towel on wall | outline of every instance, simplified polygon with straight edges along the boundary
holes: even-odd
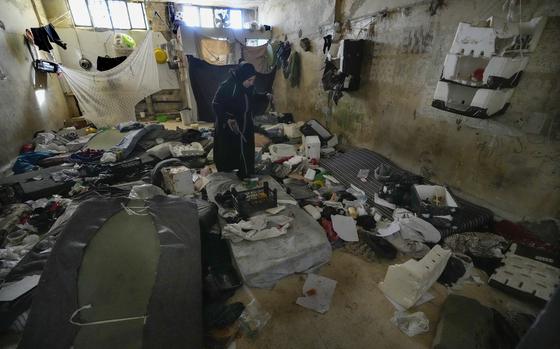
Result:
[[[242,46],[242,57],[248,62],[252,64],[255,68],[257,72],[265,74],[270,72],[268,62],[267,49],[269,45],[268,44],[254,47],[250,46]]]

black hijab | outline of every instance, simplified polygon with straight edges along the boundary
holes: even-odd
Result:
[[[251,77],[256,75],[256,70],[254,66],[250,63],[246,62],[243,62],[235,69],[234,74],[239,83],[243,83],[243,82]]]

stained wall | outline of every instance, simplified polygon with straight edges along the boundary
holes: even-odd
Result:
[[[441,111],[431,107],[435,86],[440,76],[445,56],[451,45],[459,22],[478,22],[492,16],[504,18],[503,1],[468,1],[450,0],[432,16],[429,10],[430,1],[362,1],[354,0],[278,1],[268,0],[260,9],[260,22],[274,26],[274,37],[282,39],[286,36],[302,56],[300,87],[292,88],[279,73],[274,88],[277,110],[294,112],[296,119],[304,120],[317,118],[350,144],[371,149],[389,158],[404,168],[451,187],[456,194],[493,209],[496,214],[513,219],[538,219],[546,217],[560,217],[560,82],[560,3],[553,1],[522,1],[522,20],[544,15],[549,17],[540,41],[511,100],[511,106],[504,115],[487,120],[478,120]],[[342,23],[342,37],[367,39],[365,58],[362,67],[362,83],[359,91],[346,93],[336,106],[330,102],[320,83],[324,58],[322,37],[328,29],[322,25],[330,18]],[[299,30],[314,43],[311,52],[304,52],[299,46]],[[371,17],[384,9],[400,8],[384,17]],[[336,55],[336,43],[330,51]],[[520,15],[515,7],[516,18]]]

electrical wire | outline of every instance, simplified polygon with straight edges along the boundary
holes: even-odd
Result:
[[[76,26],[73,19],[72,20],[72,24],[78,45],[82,58],[84,58],[83,50],[81,44],[78,33],[77,32]],[[70,6],[68,0],[65,0],[65,2],[68,12],[66,13],[70,12]],[[93,26],[93,23],[92,24]]]
[[[120,322],[126,321],[137,320],[143,320],[145,324],[148,317],[147,315],[132,317],[121,318],[96,321],[85,323],[74,321],[74,317],[79,314],[82,310],[94,308],[90,303],[86,305],[79,308],[71,314],[69,321],[71,324],[79,326],[87,326],[104,324]]]

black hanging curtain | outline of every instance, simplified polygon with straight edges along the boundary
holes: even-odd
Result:
[[[230,70],[235,68],[237,65],[214,65],[200,59],[196,58],[191,55],[187,55],[189,66],[189,72],[191,85],[198,109],[198,119],[201,121],[214,122],[215,116],[212,109],[212,102],[214,95],[218,88],[220,83],[225,80],[230,76]],[[262,93],[265,92],[271,92],[275,76],[275,69],[267,74],[262,74],[257,72],[255,86],[256,92]],[[267,107],[267,102],[259,103],[255,106],[255,115],[263,114]]]

